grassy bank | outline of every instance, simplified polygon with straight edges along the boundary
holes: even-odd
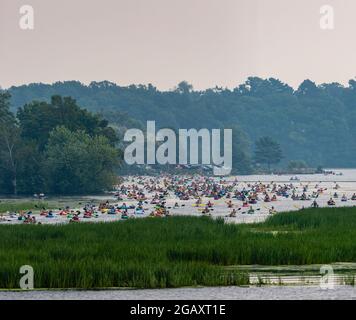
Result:
[[[26,211],[31,210],[33,211],[40,210],[44,207],[45,208],[55,208],[54,204],[53,203],[49,203],[45,201],[14,201],[2,200],[0,203],[0,213],[13,212]]]
[[[70,288],[121,287],[157,288],[203,285],[240,285],[249,283],[247,274],[225,266],[240,265],[291,265],[320,264],[336,262],[356,262],[356,208],[331,208],[279,214],[270,218],[264,223],[253,225],[241,225],[225,224],[220,220],[215,221],[207,218],[177,217],[162,219],[142,219],[106,224],[82,224],[54,226],[44,225],[0,225],[0,288],[18,288],[20,276],[19,269],[21,265],[32,265],[35,272],[35,287],[52,288]]]

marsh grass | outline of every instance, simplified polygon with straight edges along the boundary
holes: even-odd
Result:
[[[337,262],[356,262],[356,208],[334,208],[328,209],[305,210],[301,212],[283,213],[271,217],[264,223],[253,225],[239,225],[229,224],[207,218],[183,217],[172,217],[164,219],[141,219],[110,223],[55,225],[0,225],[0,288],[17,288],[20,279],[19,268],[23,265],[31,265],[35,270],[35,288],[81,288],[86,289],[112,287],[163,288],[191,286],[208,286],[245,285],[249,283],[248,271],[226,266],[251,265],[296,265],[327,264]],[[269,231],[292,231],[273,234]]]

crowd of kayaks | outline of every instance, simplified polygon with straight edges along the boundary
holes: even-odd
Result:
[[[193,214],[197,213],[211,216],[216,207],[225,212],[225,216],[233,218],[240,214],[253,214],[261,212],[261,204],[268,204],[267,213],[274,215],[277,211],[274,204],[283,199],[287,199],[295,201],[312,201],[311,207],[319,207],[318,198],[329,192],[328,188],[315,184],[297,182],[284,184],[272,182],[268,183],[256,182],[246,183],[240,182],[236,179],[232,180],[226,180],[222,178],[210,177],[196,175],[192,176],[185,176],[168,175],[160,177],[125,177],[122,183],[116,187],[116,191],[112,195],[115,200],[109,200],[97,204],[91,202],[78,209],[68,207],[56,210],[48,210],[44,209],[35,214],[31,211],[23,212],[9,212],[0,216],[0,221],[20,221],[26,224],[40,223],[44,220],[51,219],[73,223],[98,219],[107,216],[111,216],[121,220],[138,217],[166,217],[174,214],[185,207],[184,211]],[[346,202],[350,200],[356,201],[356,193],[349,198],[344,194],[337,193],[340,187],[336,182],[332,189],[333,196],[326,202],[330,206],[335,206],[337,201]]]
[[[102,217],[105,215],[117,216],[121,219],[124,220],[145,214],[145,210],[141,201],[139,201],[137,205],[126,205],[125,203],[121,205],[113,205],[108,201],[97,206],[91,203],[85,205],[85,207],[81,210],[73,210],[68,207],[64,209],[54,210],[49,210],[43,209],[39,214],[39,216],[48,219],[67,219],[69,223],[78,222],[84,219],[85,220],[94,219]],[[26,224],[41,224],[41,222],[35,217],[38,216],[31,211],[15,213],[15,212],[0,215],[0,221],[5,221],[9,222],[14,221],[21,221]],[[169,214],[164,204],[157,204],[154,208],[154,213],[150,215],[155,217],[162,216],[166,216]]]

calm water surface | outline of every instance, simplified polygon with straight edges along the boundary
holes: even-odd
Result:
[[[167,289],[159,290],[116,290],[94,291],[46,291],[24,292],[0,292],[0,300],[97,300],[190,300],[188,299],[197,300],[340,300],[356,300],[356,288],[352,286],[338,286],[333,289],[324,290],[317,286],[294,286],[286,287],[276,286],[274,287],[231,287],[197,288]]]

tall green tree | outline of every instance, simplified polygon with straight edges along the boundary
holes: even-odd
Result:
[[[111,189],[116,180],[116,169],[119,163],[119,157],[118,150],[111,146],[109,140],[103,136],[98,136],[92,137],[84,131],[71,131],[65,127],[61,126],[56,128],[51,132],[45,152],[46,159],[44,163],[44,169],[46,173],[46,181],[48,181],[48,191],[52,193],[61,194],[77,194],[101,192],[108,189]]]
[[[16,195],[17,195],[18,191],[17,185],[18,179],[18,169],[19,161],[21,161],[22,141],[20,137],[20,131],[18,127],[13,124],[9,124],[5,127],[1,127],[0,130],[1,147],[0,148],[0,167],[3,171],[5,177],[4,180],[7,186],[7,191]]]
[[[22,136],[28,140],[34,140],[39,146],[40,150],[43,150],[48,140],[50,132],[58,126],[63,126],[73,131],[80,130],[84,131],[93,137],[97,135],[105,136],[113,146],[118,141],[115,131],[109,125],[108,121],[104,119],[98,114],[94,114],[78,106],[75,100],[70,97],[62,97],[57,95],[52,97],[50,103],[44,102],[34,101],[19,109],[17,115],[20,123]]]
[[[256,163],[261,164],[266,164],[269,170],[270,170],[272,164],[276,164],[280,162],[282,158],[283,157],[281,148],[279,144],[270,137],[261,137],[260,139],[256,141],[255,155],[255,159]]]
[[[21,147],[20,131],[16,123],[15,117],[10,111],[10,101],[11,95],[7,92],[0,92],[0,176],[2,188],[2,192],[17,194],[17,182],[18,164]]]
[[[6,123],[10,121],[13,121],[14,117],[10,110],[10,102],[11,96],[9,92],[5,91],[1,92],[0,90],[0,124],[2,124]]]

